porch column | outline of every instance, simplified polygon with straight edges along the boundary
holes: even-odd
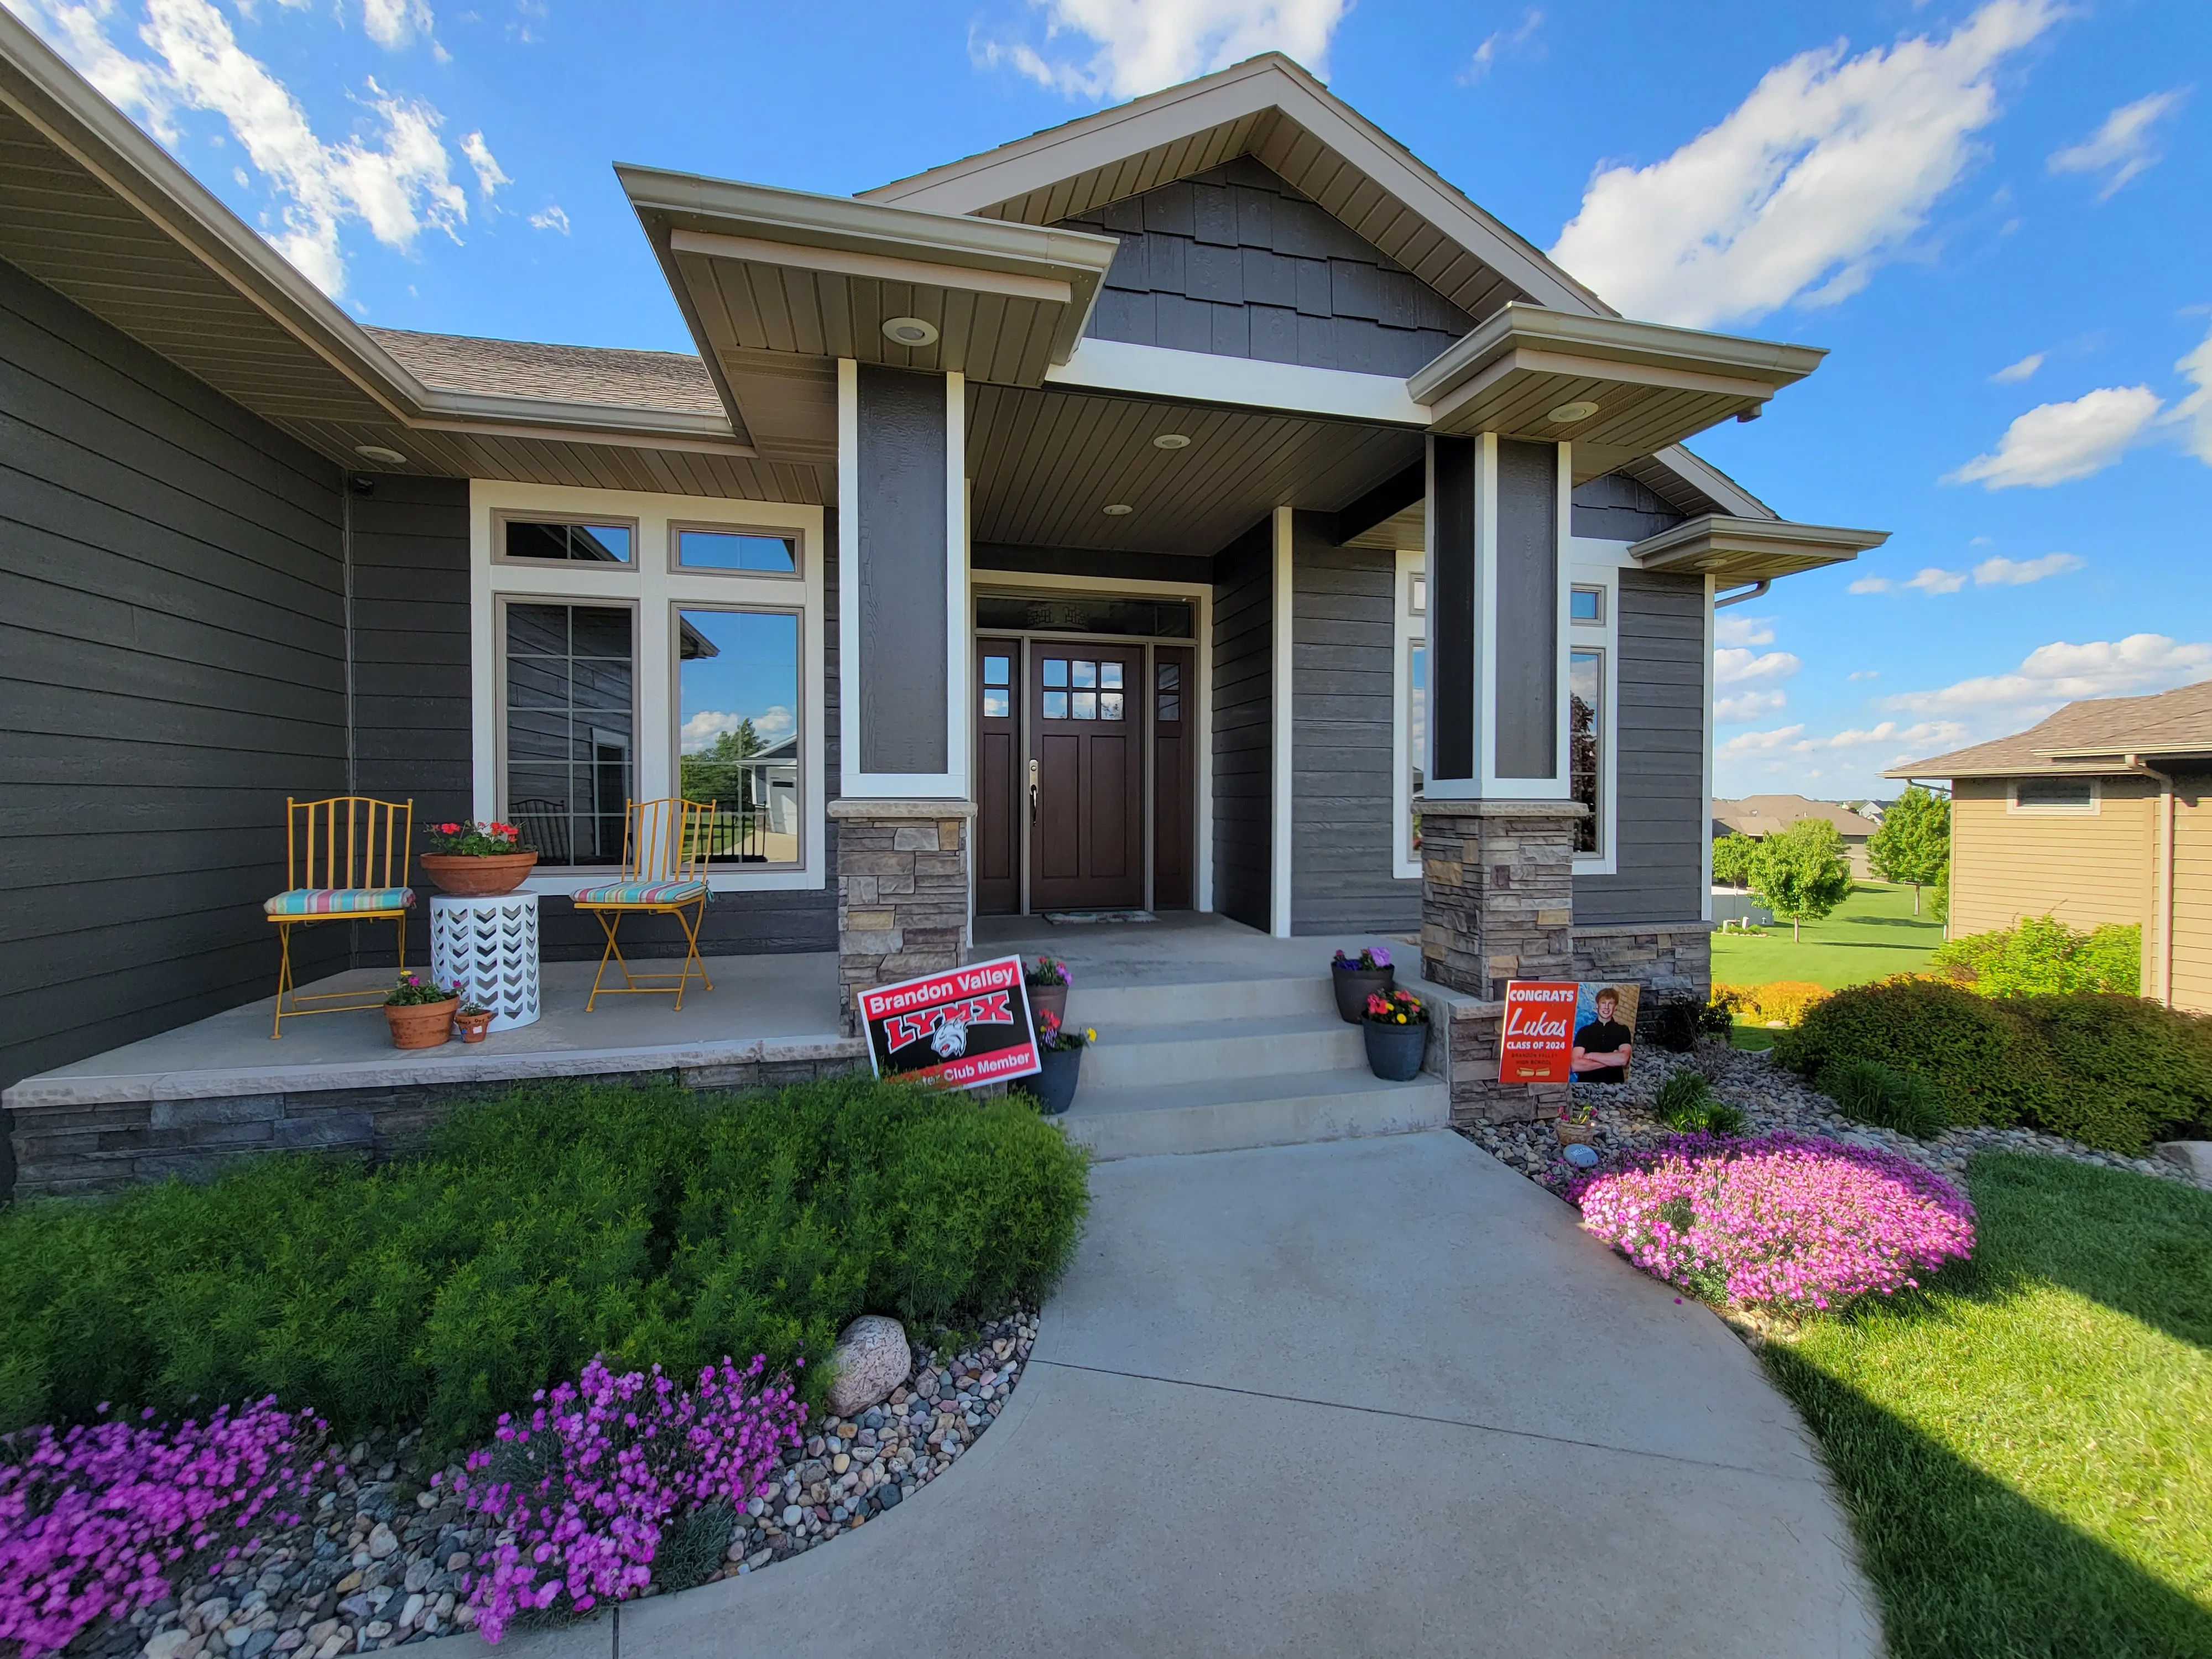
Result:
[[[840,796],[828,809],[839,825],[837,854],[841,1017],[848,1034],[857,1030],[856,992],[866,988],[954,966],[965,960],[971,919],[968,611],[963,377],[839,362]]]
[[[1496,1033],[1507,980],[1572,978],[1572,855],[1575,826],[1585,809],[1571,798],[1567,649],[1570,455],[1567,445],[1508,441],[1486,432],[1472,437],[1431,436],[1427,491],[1430,714],[1429,752],[1421,808],[1424,976],[1482,1000],[1482,1006],[1458,1010],[1450,1035],[1453,1111],[1457,1119],[1550,1116],[1559,1109],[1567,1088],[1503,1087],[1497,1082]]]

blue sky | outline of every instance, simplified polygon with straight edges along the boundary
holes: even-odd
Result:
[[[1886,549],[1723,613],[1719,783],[1724,793],[1795,789],[1841,799],[1880,791],[1881,767],[2021,727],[2070,696],[2153,692],[2212,675],[2212,586],[2203,575],[2212,443],[2212,12],[2201,0],[1984,0],[1984,3],[1381,3],[1379,0],[1055,0],[803,8],[520,0],[7,0],[357,316],[387,326],[688,350],[690,343],[608,165],[621,159],[831,192],[863,189],[1273,46],[1291,52],[1419,155],[1631,314],[1818,343],[1833,355],[1757,423],[1717,430],[1696,446],[1791,519],[1892,530]]]

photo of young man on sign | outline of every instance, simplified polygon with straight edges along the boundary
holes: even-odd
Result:
[[[858,1000],[873,1070],[878,1077],[902,1076],[965,1088],[1031,1075],[1042,1070],[1019,957],[1011,957],[860,992]]]
[[[1575,1018],[1571,1068],[1577,1081],[1616,1085],[1626,1082],[1632,1055],[1632,1044],[1639,988],[1634,985],[1583,984]]]

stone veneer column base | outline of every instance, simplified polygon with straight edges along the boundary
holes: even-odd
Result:
[[[1711,939],[1716,924],[1702,921],[1577,926],[1572,931],[1573,977],[1583,982],[1610,981],[1635,983],[1642,988],[1638,1012],[1641,1026],[1658,1003],[1685,996],[1707,1001],[1711,990]]]
[[[856,994],[863,989],[961,965],[966,960],[969,924],[969,825],[977,808],[968,800],[844,799],[830,803],[826,811],[838,823],[838,928],[841,1027],[848,1036],[859,1034]]]
[[[1422,952],[1424,977],[1480,1000],[1455,1008],[1448,1029],[1451,1110],[1455,1122],[1524,1121],[1557,1116],[1570,1096],[1569,1085],[1500,1085],[1498,1077],[1498,1036],[1506,981],[1572,979],[1572,843],[1574,825],[1586,810],[1571,801],[1424,799],[1419,803],[1423,866]]]

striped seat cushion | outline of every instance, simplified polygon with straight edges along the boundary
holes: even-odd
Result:
[[[575,902],[581,904],[646,906],[688,903],[708,894],[708,884],[696,879],[689,881],[625,882],[586,888],[575,892]]]
[[[408,887],[378,889],[292,889],[264,902],[264,914],[270,916],[336,915],[400,909],[413,907],[416,894]]]

